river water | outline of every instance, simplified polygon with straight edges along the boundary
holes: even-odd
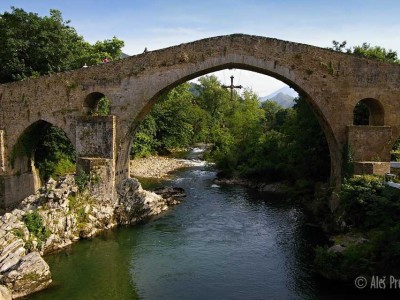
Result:
[[[216,173],[211,167],[200,164],[176,173],[175,179],[161,184],[184,187],[188,195],[183,202],[163,215],[145,224],[115,229],[90,240],[80,241],[67,250],[45,257],[52,271],[54,283],[48,290],[32,295],[31,299],[321,299],[335,299],[335,289],[320,283],[312,271],[313,248],[325,239],[317,228],[308,227],[302,210],[283,198],[256,192],[242,186],[216,186],[212,181]]]

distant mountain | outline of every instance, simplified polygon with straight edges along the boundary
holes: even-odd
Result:
[[[271,100],[276,102],[280,105],[286,108],[291,107],[294,105],[293,99],[297,97],[298,97],[298,93],[294,90],[288,86],[284,86],[273,93],[269,95],[262,97],[260,97],[260,101],[263,102],[267,100]]]
[[[293,106],[294,104],[293,99],[295,98],[291,96],[281,92],[276,95],[275,96],[265,100],[270,100],[276,102],[281,106],[285,108],[288,108]]]

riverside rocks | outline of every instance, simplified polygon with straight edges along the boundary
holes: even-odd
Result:
[[[52,282],[49,267],[38,252],[32,252],[22,257],[20,261],[5,273],[3,274],[1,279],[2,283],[12,291],[12,297],[15,298],[22,297],[34,292],[39,291],[47,287]]]
[[[44,289],[51,283],[51,274],[48,266],[41,255],[63,248],[82,238],[88,238],[104,230],[109,229],[119,224],[133,224],[160,213],[168,209],[168,206],[177,203],[166,199],[154,193],[142,189],[140,183],[134,178],[124,180],[118,188],[118,199],[115,203],[93,199],[87,192],[79,193],[73,175],[69,175],[58,181],[49,180],[46,185],[36,193],[24,199],[17,208],[0,216],[0,299],[9,299],[10,292],[13,299]],[[29,225],[30,219],[35,221]],[[30,226],[32,233],[28,230]]]
[[[2,285],[0,285],[0,300],[11,300],[12,298],[11,292],[6,286]]]
[[[153,215],[156,215],[168,209],[167,201],[162,197],[154,193],[142,189],[142,188],[138,180],[134,178],[129,178],[122,181],[117,189],[119,201],[119,205],[116,209],[116,214],[119,224],[130,224],[138,222]]]

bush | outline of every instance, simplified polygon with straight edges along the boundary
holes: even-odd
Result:
[[[26,214],[23,218],[23,220],[28,229],[29,232],[39,240],[41,241],[45,241],[50,235],[51,234],[49,230],[47,230],[43,224],[42,218],[41,217],[39,213],[35,210],[33,212],[29,213]]]
[[[82,193],[87,187],[90,181],[90,175],[87,173],[83,171],[79,171],[75,176],[75,184],[76,184],[78,188],[78,192]]]
[[[348,180],[342,185],[342,189],[340,193],[340,206],[339,210],[342,211],[343,219],[347,224],[352,226],[361,230],[367,230],[379,228],[387,228],[396,224],[400,215],[400,191],[384,185],[381,177],[368,175],[362,176],[354,176]]]

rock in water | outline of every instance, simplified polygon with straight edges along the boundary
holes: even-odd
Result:
[[[12,293],[13,298],[23,297],[34,292],[36,292],[46,288],[52,282],[49,267],[38,252],[32,252],[21,258],[19,263],[5,273],[1,279],[1,284],[5,285]]]
[[[168,208],[167,204],[165,199],[158,195],[149,191],[143,190],[138,180],[134,178],[127,178],[121,182],[117,189],[118,197],[118,206],[115,210],[115,215],[119,224],[134,224],[146,218],[160,213]]]
[[[179,187],[163,187],[165,188],[161,188],[154,190],[154,193],[163,197],[166,201],[168,205],[172,205],[179,204],[182,199],[182,198],[186,197],[186,194],[184,189]]]

